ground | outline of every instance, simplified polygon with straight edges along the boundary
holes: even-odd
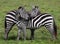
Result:
[[[60,0],[0,0],[0,44],[60,44],[60,17],[59,19],[60,15]],[[35,33],[35,34],[34,38],[35,36],[34,40],[29,40],[30,36],[30,31],[31,30],[27,29],[27,40],[24,41],[22,40],[17,41],[16,39],[17,35],[17,30],[18,30],[16,26],[15,25],[9,34],[9,39],[8,40],[4,40],[4,29],[5,31],[4,25],[4,21],[6,13],[10,11],[11,10],[17,9],[20,5],[21,7],[23,5],[26,9],[27,11],[31,10],[33,5],[35,5],[39,6],[39,8],[42,13],[47,12],[45,13],[50,13],[54,18],[57,26],[58,38],[57,40],[52,40],[51,36],[47,29],[44,27],[42,27],[36,30]],[[22,37],[22,34],[21,35]]]

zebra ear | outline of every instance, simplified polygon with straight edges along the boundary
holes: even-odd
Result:
[[[23,9],[24,7],[23,6],[19,6],[18,10],[19,9]]]
[[[21,6],[17,9],[21,9],[22,7]]]
[[[32,6],[32,8],[40,8],[37,6]]]
[[[38,8],[38,6],[35,6],[35,8]]]

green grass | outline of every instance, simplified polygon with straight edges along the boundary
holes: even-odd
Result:
[[[0,44],[60,44],[60,0],[0,0]],[[4,29],[5,31],[4,26],[4,21],[6,13],[11,10],[16,9],[20,6],[22,5],[25,6],[26,10],[31,10],[32,7],[30,6],[37,5],[38,5],[40,10],[42,13],[45,12],[52,14],[54,17],[57,25],[58,31],[58,39],[53,41],[51,40],[51,36],[49,32],[47,32],[49,31],[44,28],[46,27],[41,27],[41,28],[35,31],[35,39],[33,40],[27,40],[25,41],[21,40],[17,41],[16,39],[17,35],[17,28],[15,25],[14,27],[9,34],[9,40],[5,41],[4,38]],[[27,30],[27,38],[31,37],[30,36],[30,30]],[[21,33],[21,35],[22,35],[22,34]]]

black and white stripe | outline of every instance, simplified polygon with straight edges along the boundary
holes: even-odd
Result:
[[[36,27],[37,28],[43,25],[48,25],[53,24],[53,17],[50,15],[46,13],[39,15],[32,19],[32,27]]]
[[[11,12],[7,13],[6,18],[6,22],[9,23],[15,22],[14,23],[16,22],[16,11],[9,11]]]
[[[9,14],[8,12],[5,18],[5,29],[7,26],[8,28],[11,23],[12,25],[16,23],[17,23],[16,14],[17,16],[16,11],[17,10],[12,10],[14,11],[10,11]]]

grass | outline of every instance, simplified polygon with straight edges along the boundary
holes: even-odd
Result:
[[[0,44],[60,44],[60,18],[58,17],[60,17],[59,13],[60,15],[60,0],[0,0]],[[46,27],[41,27],[41,28],[35,31],[35,39],[33,40],[24,40],[26,41],[21,40],[17,41],[16,39],[17,35],[17,28],[15,25],[9,34],[9,40],[5,41],[4,38],[4,21],[6,13],[11,10],[16,9],[20,6],[22,5],[25,6],[26,10],[31,10],[32,7],[30,6],[37,5],[38,5],[40,10],[42,13],[45,12],[52,14],[54,17],[57,25],[58,31],[57,29],[58,33],[58,39],[53,41],[51,40],[51,36],[49,32],[47,32],[49,31],[44,28]],[[27,30],[27,38],[31,37],[30,36],[30,30]],[[22,34],[21,33],[21,35],[22,35]]]

